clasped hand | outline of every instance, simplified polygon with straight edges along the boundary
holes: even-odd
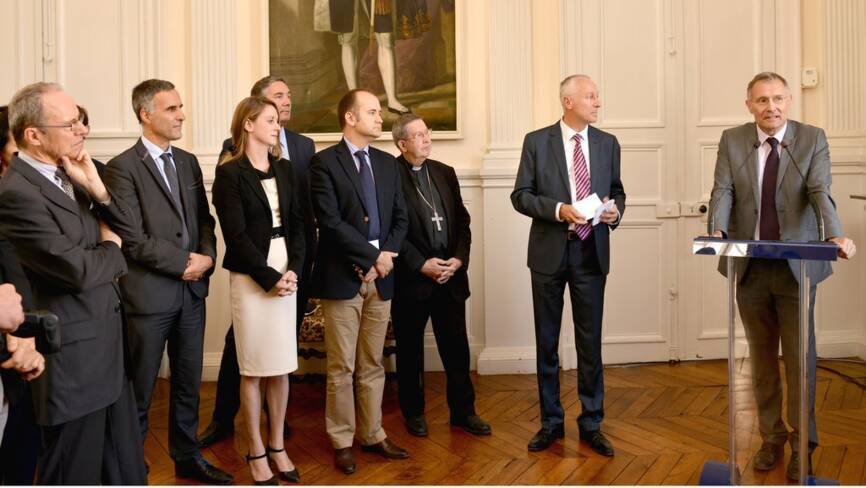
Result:
[[[452,258],[445,260],[438,258],[431,258],[425,261],[420,271],[427,276],[439,284],[444,284],[461,268],[463,264],[461,260],[453,256]]]
[[[273,286],[278,296],[283,297],[288,296],[296,292],[298,288],[298,277],[294,271],[290,270],[283,274],[279,281]]]

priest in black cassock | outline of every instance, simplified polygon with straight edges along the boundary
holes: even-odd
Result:
[[[448,165],[428,158],[432,149],[431,134],[423,120],[412,113],[401,116],[393,125],[392,132],[395,143],[402,153],[398,160],[409,217],[409,231],[395,267],[395,293],[392,304],[392,316],[397,344],[398,397],[407,429],[413,435],[423,437],[428,433],[424,412],[423,371],[423,341],[425,325],[432,317],[433,331],[446,374],[450,424],[475,435],[490,435],[491,427],[474,412],[475,395],[469,372],[470,357],[465,318],[465,303],[470,294],[467,273],[471,238],[469,214],[463,203],[455,170]]]

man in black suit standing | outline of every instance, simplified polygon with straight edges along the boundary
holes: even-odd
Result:
[[[335,451],[335,465],[345,473],[353,473],[357,465],[351,449],[356,432],[363,450],[375,452],[389,459],[407,459],[408,453],[390,441],[382,427],[381,407],[385,377],[383,362],[383,349],[394,289],[394,280],[391,272],[406,235],[408,224],[399,170],[393,156],[369,145],[381,135],[381,107],[377,97],[367,90],[350,90],[338,103],[338,115],[343,134],[341,142],[315,154],[311,170],[312,197],[320,232],[316,264],[313,271],[311,296],[321,299],[325,320],[325,343],[327,354],[326,428]],[[356,431],[356,402],[360,426]]]
[[[287,125],[291,119],[291,91],[283,78],[273,75],[269,75],[257,81],[251,89],[251,96],[261,96],[270,100],[276,104],[279,110],[281,156],[289,161],[289,165],[294,171],[301,211],[304,219],[305,241],[306,250],[302,271],[298,281],[297,316],[296,324],[298,336],[307,309],[309,289],[308,284],[314,260],[317,236],[315,219],[310,194],[310,162],[316,150],[312,139],[287,129]],[[230,325],[225,338],[225,344],[220,366],[213,419],[199,439],[201,446],[208,446],[232,435],[234,428],[234,420],[240,407],[240,377],[233,329]],[[220,158],[234,149],[232,139],[228,138],[224,141]]]
[[[399,401],[408,432],[423,438],[428,432],[424,414],[423,367],[423,337],[427,321],[432,318],[434,335],[447,377],[447,399],[451,414],[450,423],[475,435],[490,435],[491,427],[477,415],[474,407],[475,395],[470,376],[470,354],[465,321],[465,303],[470,293],[467,273],[471,243],[470,216],[463,203],[456,174],[450,166],[428,158],[432,148],[431,133],[423,119],[413,113],[400,117],[392,126],[393,140],[402,154],[397,159],[400,170],[409,219],[409,230],[395,268],[395,290],[392,313],[397,342],[397,365]]]
[[[0,183],[0,233],[13,245],[32,287],[35,307],[51,311],[60,318],[61,351],[47,356],[45,373],[32,383],[37,423],[42,426],[43,447],[38,468],[40,484],[146,484],[145,469],[140,434],[136,425],[134,397],[126,375],[123,309],[117,280],[128,271],[120,245],[136,245],[140,240],[136,218],[125,202],[104,186],[84,146],[84,131],[74,99],[55,83],[36,83],[20,89],[10,104],[10,125],[20,151]]]
[[[612,457],[615,449],[602,433],[604,390],[601,345],[604,289],[609,268],[609,232],[620,223],[626,197],[620,177],[620,147],[616,137],[588,125],[597,121],[600,105],[596,84],[586,75],[571,75],[560,83],[560,99],[563,109],[563,118],[554,125],[526,134],[514,189],[511,195],[512,204],[517,211],[532,218],[528,249],[528,265],[531,272],[536,344],[537,365],[542,427],[527,445],[530,451],[545,450],[558,438],[564,437],[564,412],[560,401],[558,348],[565,286],[569,287],[578,360],[578,388],[582,411],[577,421],[581,439],[588,442],[595,452]],[[616,204],[601,215],[599,225],[592,226],[593,215],[584,215],[576,209],[577,203],[594,194],[606,203],[610,199]]]
[[[120,283],[127,309],[135,393],[142,439],[147,436],[147,414],[163,352],[167,342],[171,373],[169,416],[169,448],[177,476],[192,478],[210,484],[227,484],[232,482],[231,476],[209,464],[201,455],[197,440],[199,393],[202,366],[205,319],[205,299],[216,256],[215,221],[210,213],[200,168],[196,156],[171,145],[171,141],[180,139],[185,118],[181,98],[169,81],[150,79],[142,82],[133,89],[131,103],[142,128],[142,136],[134,146],[108,162],[105,178],[109,187],[130,206],[140,225],[141,241],[123,247],[129,266],[129,273]]]

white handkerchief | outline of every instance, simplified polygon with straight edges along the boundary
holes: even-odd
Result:
[[[368,241],[371,245],[372,245],[377,249],[379,249],[379,241],[377,238],[376,240]]]
[[[600,221],[600,217],[606,210],[613,209],[615,205],[614,200],[609,200],[603,203],[600,207],[598,207],[592,221],[593,226],[597,225]]]
[[[595,216],[598,209],[603,205],[602,201],[598,198],[597,194],[594,193],[579,201],[575,205],[575,209],[583,215],[588,220]]]

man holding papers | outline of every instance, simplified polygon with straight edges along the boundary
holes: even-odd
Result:
[[[620,147],[616,137],[588,125],[597,121],[600,104],[596,85],[587,75],[571,75],[560,83],[560,99],[563,109],[563,118],[553,125],[527,134],[524,141],[520,163],[511,200],[517,211],[532,218],[528,249],[528,265],[531,271],[536,343],[536,355],[542,427],[527,445],[530,452],[547,449],[556,439],[564,437],[564,412],[560,401],[558,350],[565,285],[569,287],[578,359],[578,387],[582,410],[577,420],[581,440],[586,441],[599,455],[612,456],[615,450],[601,431],[604,392],[601,336],[604,289],[609,268],[609,234],[621,221],[626,197],[620,177]]]

